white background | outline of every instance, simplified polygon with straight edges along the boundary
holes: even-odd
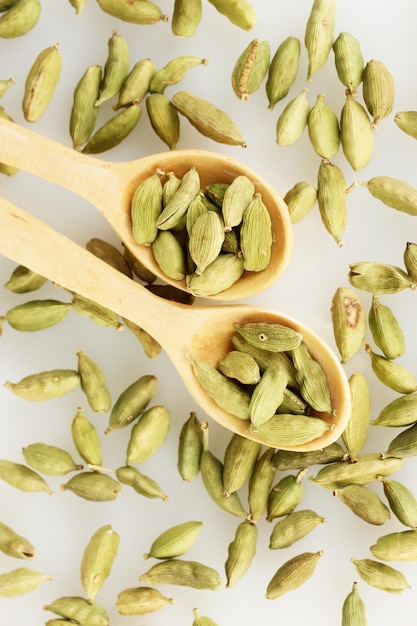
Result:
[[[53,368],[76,367],[75,349],[80,348],[102,366],[114,400],[136,377],[152,373],[158,377],[158,389],[152,404],[164,404],[171,412],[172,424],[168,440],[142,470],[159,482],[169,496],[169,501],[149,500],[124,487],[116,502],[92,504],[58,488],[67,478],[48,479],[55,495],[24,493],[0,483],[0,519],[31,540],[38,552],[30,566],[54,576],[37,590],[17,599],[0,599],[0,624],[39,626],[54,616],[42,610],[43,605],[62,595],[83,595],[79,574],[82,552],[95,529],[109,523],[121,535],[120,547],[112,572],[95,599],[107,609],[112,626],[132,626],[192,623],[194,606],[223,626],[248,626],[256,622],[315,626],[340,624],[342,603],[358,576],[350,558],[370,558],[369,548],[382,533],[406,529],[393,517],[382,527],[372,526],[358,518],[328,491],[306,479],[302,507],[314,509],[329,520],[303,540],[282,552],[268,549],[272,523],[260,520],[257,554],[247,574],[231,589],[200,591],[178,587],[161,588],[176,603],[146,617],[119,617],[114,603],[120,590],[138,585],[138,578],[151,564],[142,558],[156,535],[170,526],[191,519],[205,523],[197,541],[187,557],[217,568],[223,579],[227,549],[240,520],[217,508],[205,492],[200,477],[185,485],[176,470],[179,429],[193,409],[201,420],[207,418],[194,403],[164,353],[150,361],[131,334],[101,327],[71,312],[60,325],[38,333],[20,333],[5,325],[0,342],[0,382],[15,381],[30,373]],[[89,0],[78,17],[67,0],[42,0],[42,14],[36,27],[22,38],[0,41],[0,78],[15,77],[16,81],[0,102],[16,122],[26,125],[21,108],[25,77],[37,53],[57,40],[64,61],[60,81],[46,113],[30,128],[70,146],[68,125],[74,87],[88,65],[106,62],[108,39],[115,28],[128,40],[132,64],[149,55],[160,68],[177,55],[186,53],[208,58],[208,65],[193,68],[179,86],[165,90],[189,89],[227,111],[241,128],[248,145],[247,149],[221,145],[201,136],[183,119],[179,147],[216,150],[241,160],[271,182],[282,195],[298,181],[305,180],[315,184],[320,157],[312,150],[306,131],[296,144],[285,149],[275,144],[275,124],[284,102],[268,111],[264,85],[244,104],[232,92],[230,77],[236,58],[254,37],[268,40],[273,54],[280,43],[290,35],[303,39],[312,0],[289,3],[252,0],[259,20],[250,34],[236,27],[203,0],[203,18],[195,35],[186,41],[172,36],[169,22],[148,26],[130,25],[104,14],[94,0]],[[276,285],[250,301],[271,307],[303,320],[335,349],[330,313],[331,298],[338,287],[349,286],[347,276],[350,262],[375,260],[402,266],[406,241],[417,241],[416,218],[394,211],[372,198],[363,187],[348,195],[349,220],[342,249],[338,247],[322,225],[317,207],[300,223],[294,226],[294,253],[289,268]],[[417,71],[416,6],[412,0],[398,0],[395,4],[376,0],[337,0],[336,34],[347,30],[359,40],[365,60],[383,60],[395,78],[396,94],[394,110],[376,131],[374,153],[370,164],[360,172],[353,172],[340,151],[334,160],[343,170],[348,184],[384,173],[417,185],[417,143],[398,129],[393,121],[395,111],[417,109]],[[70,434],[70,424],[79,404],[100,432],[105,466],[112,468],[122,465],[129,433],[125,430],[103,436],[108,416],[92,414],[80,389],[52,402],[38,403],[25,402],[0,386],[0,457],[23,463],[22,447],[37,440],[62,447],[76,456]],[[0,193],[82,244],[96,236],[120,245],[96,209],[72,194],[21,172],[13,178],[0,178]],[[417,612],[417,567],[412,563],[391,563],[405,574],[413,589],[396,596],[359,582],[359,591],[366,606],[369,625],[382,626]],[[281,563],[302,551],[325,550],[312,578],[301,588],[276,601],[264,599],[267,584]],[[307,52],[302,44],[299,75],[289,94],[293,98],[307,85],[312,106],[318,93],[325,93],[327,103],[340,113],[345,95],[335,71],[333,54],[310,84],[306,84]],[[407,348],[401,362],[417,374],[416,292],[407,291],[380,299],[392,308],[405,333]],[[166,149],[151,129],[145,108],[137,129],[117,148],[97,157],[116,161],[132,159]],[[372,417],[398,395],[380,383],[371,371],[368,355],[362,350],[345,365],[347,375],[359,371],[366,373],[372,393]],[[33,297],[66,299],[66,294],[49,284],[36,294],[21,296],[0,290],[0,314]],[[391,429],[371,426],[364,452],[383,452],[396,433]],[[210,420],[210,446],[220,459],[230,435]],[[410,458],[395,476],[417,494],[415,458]],[[4,258],[0,259],[0,283],[4,285],[15,265]],[[25,563],[0,554],[0,572],[8,571]],[[111,116],[113,101],[102,106],[98,124]],[[171,16],[173,0],[159,0],[163,10]],[[365,310],[369,308],[371,294],[359,292]],[[371,486],[383,498],[381,484]]]

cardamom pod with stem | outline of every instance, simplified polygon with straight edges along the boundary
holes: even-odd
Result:
[[[157,385],[157,378],[153,375],[143,375],[131,383],[122,391],[112,407],[109,418],[108,425],[105,431],[105,435],[109,433],[114,429],[126,427],[144,411],[153,397],[155,393]]]
[[[79,150],[85,145],[93,133],[99,110],[99,108],[94,106],[98,96],[102,79],[102,66],[97,64],[88,66],[79,80],[74,90],[69,123],[69,130],[74,149]]]
[[[184,54],[172,59],[162,68],[155,73],[152,78],[149,85],[149,90],[150,94],[157,93],[163,94],[166,88],[166,87],[174,85],[181,81],[189,70],[199,65],[207,65],[208,61],[206,58],[202,58],[191,55]]]
[[[137,24],[152,25],[162,21],[166,22],[168,18],[157,4],[148,0],[145,2],[133,2],[130,0],[97,0],[99,7],[106,13],[125,22]]]
[[[91,136],[81,151],[86,154],[97,154],[111,149],[117,146],[131,133],[138,123],[141,116],[142,110],[138,102],[133,102],[131,105],[123,109],[108,120],[99,128]]]
[[[168,501],[168,497],[160,486],[155,480],[139,471],[135,466],[121,466],[116,471],[116,476],[120,483],[129,486],[142,496],[149,498],[158,498],[164,501]]]
[[[27,464],[35,470],[47,475],[56,476],[64,475],[77,470],[83,469],[83,466],[75,462],[71,455],[65,450],[59,447],[42,443],[33,443],[26,446],[22,449],[22,453]]]
[[[270,48],[269,43],[265,40],[257,39],[253,39],[239,56],[234,66],[231,77],[233,90],[236,96],[243,101],[247,101],[250,95],[257,91],[262,83],[268,72],[270,64]]]
[[[144,554],[144,558],[168,559],[176,558],[185,554],[194,544],[202,528],[203,523],[198,521],[188,521],[176,525],[169,528],[161,533],[157,537],[152,543],[148,552]]]
[[[80,385],[82,390],[86,396],[89,405],[92,410],[99,413],[103,413],[110,410],[112,402],[110,392],[107,385],[104,373],[99,365],[79,348],[76,352],[77,358],[77,367],[80,377]]]
[[[277,119],[276,128],[276,143],[281,146],[286,146],[294,144],[301,136],[307,125],[308,117],[310,110],[310,106],[307,99],[308,90],[304,87],[299,95],[289,101]]]
[[[348,93],[340,115],[340,139],[343,152],[348,162],[355,171],[362,169],[368,164],[372,157],[374,145],[374,132],[367,112],[360,102],[354,99],[352,95]]]
[[[346,192],[346,183],[344,175],[341,169],[335,164],[324,158],[319,165],[317,188],[317,201],[322,221],[325,227],[339,246],[343,246],[342,237],[347,225],[348,216]]]
[[[228,547],[228,555],[225,563],[226,583],[226,587],[230,588],[235,585],[238,580],[247,572],[255,555],[258,536],[258,528],[253,522],[245,520],[240,523],[236,529],[234,538]]]
[[[325,553],[321,550],[314,553],[310,552],[305,552],[297,555],[288,560],[281,566],[277,570],[267,585],[266,596],[267,599],[276,599],[291,591],[295,590],[302,586],[313,575],[319,560]]]
[[[306,25],[304,40],[308,55],[308,61],[307,80],[311,81],[314,74],[325,65],[333,46],[336,11],[336,4],[335,0],[314,0]]]
[[[276,522],[271,533],[269,547],[271,549],[283,549],[292,545],[306,536],[316,528],[319,524],[327,522],[327,519],[308,509],[294,511]]]
[[[200,461],[205,439],[204,432],[206,432],[208,427],[207,422],[201,423],[197,416],[196,412],[192,411],[180,430],[178,446],[178,456],[177,467],[180,475],[184,481],[191,482],[200,473]]]
[[[143,615],[158,611],[168,604],[174,604],[174,598],[169,598],[156,588],[145,586],[124,589],[117,595],[116,608],[121,615]]]
[[[363,83],[363,97],[367,108],[373,119],[373,127],[375,128],[379,125],[380,121],[388,117],[392,111],[395,97],[394,79],[391,73],[383,62],[374,59],[367,62],[364,68],[362,77]]]
[[[228,496],[232,493],[238,491],[246,482],[252,471],[262,447],[261,444],[241,435],[234,433],[231,437],[226,447],[223,462],[223,486],[225,495]]]
[[[10,571],[0,574],[0,597],[11,598],[26,594],[36,589],[46,581],[51,580],[52,576],[48,574],[45,574],[31,568],[21,567]]]
[[[372,559],[360,559],[352,558],[351,560],[361,578],[371,586],[380,589],[389,593],[399,593],[411,588],[404,575],[398,570],[388,565]]]
[[[89,464],[97,466],[101,466],[102,462],[102,452],[101,445],[97,429],[87,418],[81,407],[78,407],[71,424],[71,433],[74,445],[81,457]]]
[[[404,354],[406,346],[404,334],[397,318],[390,307],[381,303],[378,295],[373,294],[368,316],[369,326],[374,342],[383,353],[386,358],[391,359],[396,359]]]
[[[335,65],[339,80],[349,91],[352,95],[356,95],[358,86],[361,84],[365,65],[359,41],[350,33],[345,31],[340,33],[333,43]]]
[[[113,106],[114,111],[120,108],[129,106],[135,101],[140,103],[145,97],[149,91],[150,82],[157,70],[157,68],[153,60],[149,58],[143,58],[136,62],[130,70],[123,83],[118,93],[118,100]]]
[[[163,406],[156,405],[149,408],[142,413],[137,421],[132,427],[126,454],[126,465],[142,463],[155,454],[165,441],[170,427],[170,412]]]
[[[103,74],[98,96],[94,104],[97,107],[117,94],[120,90],[129,72],[130,60],[128,42],[117,30],[113,30],[112,34],[108,41],[108,52],[106,61],[103,70]]]
[[[404,270],[399,267],[394,265],[371,261],[351,263],[348,276],[349,282],[356,288],[364,290],[376,295],[397,293],[405,289],[415,290],[417,285],[409,275]]]
[[[140,581],[154,585],[165,584],[171,584],[196,588],[197,589],[215,590],[221,586],[221,579],[219,574],[215,569],[197,561],[190,561],[178,559],[169,559],[158,562],[154,565],[146,572],[139,577]]]
[[[154,92],[148,95],[145,102],[150,122],[153,129],[159,138],[167,145],[170,150],[175,150],[180,137],[180,121],[178,111],[172,103],[170,98],[161,93]]]
[[[411,393],[417,390],[417,381],[412,371],[404,365],[393,361],[384,356],[374,352],[368,344],[365,345],[366,351],[371,356],[371,366],[373,371],[377,377],[383,384],[400,393]]]
[[[342,606],[342,626],[366,626],[367,622],[365,605],[358,591],[358,583],[355,581],[352,586],[352,590],[348,594],[345,599]]]
[[[378,559],[386,561],[417,561],[417,530],[412,529],[398,532],[392,532],[378,538],[376,544],[372,545],[370,548],[371,553]]]

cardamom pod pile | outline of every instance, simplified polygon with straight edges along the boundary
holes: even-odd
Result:
[[[92,158],[122,163],[157,153],[192,148],[238,159],[274,186],[286,205],[294,233],[293,255],[284,276],[250,301],[309,325],[330,347],[346,374],[351,396],[350,421],[338,440],[322,449],[303,453],[296,446],[321,435],[334,411],[331,383],[298,331],[281,325],[243,323],[236,326],[226,355],[212,368],[209,341],[189,367],[213,401],[261,435],[264,445],[222,428],[195,406],[161,346],[148,332],[111,310],[3,257],[0,262],[0,609],[1,621],[14,626],[111,626],[167,623],[206,626],[264,623],[358,626],[389,623],[416,612],[417,562],[417,336],[414,331],[417,308],[417,175],[417,106],[415,70],[417,10],[412,0],[399,0],[393,12],[381,3],[353,3],[346,0],[299,0],[296,7],[253,0],[0,0],[0,117],[32,129]],[[171,280],[183,280],[188,289],[179,290],[140,264],[93,207],[79,197],[0,162],[1,195],[78,242],[90,252],[159,297],[195,308],[248,273],[262,274],[279,239],[255,182],[244,176],[201,185],[197,164],[175,171],[150,171],[142,183],[125,190],[132,203],[127,223],[137,244],[149,246],[161,271]],[[91,178],[97,197],[104,192]]]

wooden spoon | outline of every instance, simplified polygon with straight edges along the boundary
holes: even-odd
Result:
[[[243,304],[211,306],[190,306],[167,301],[156,296],[135,281],[127,277],[96,257],[88,251],[6,200],[0,198],[0,253],[25,266],[63,287],[91,299],[139,325],[154,337],[164,348],[192,396],[204,411],[220,424],[234,432],[263,443],[262,439],[249,432],[249,421],[240,419],[221,409],[206,393],[195,378],[192,368],[190,356],[215,366],[231,348],[231,337],[235,331],[235,323],[243,324],[252,321],[266,321],[284,324],[300,331],[311,353],[321,364],[326,372],[335,414],[323,416],[325,420],[334,425],[334,429],[328,431],[321,437],[302,445],[295,446],[287,449],[302,450],[320,449],[335,441],[342,433],[350,416],[350,390],[344,370],[332,350],[314,333],[299,322],[273,310]]]
[[[158,169],[166,172],[173,171],[180,179],[191,166],[195,165],[200,175],[202,189],[212,182],[230,182],[238,175],[245,175],[253,181],[270,213],[274,238],[271,261],[267,269],[261,272],[246,272],[233,286],[210,298],[217,300],[232,301],[246,299],[268,288],[280,277],[289,264],[293,247],[293,232],[288,210],[283,200],[269,184],[249,168],[231,158],[215,152],[196,150],[178,150],[160,153],[132,161],[120,163],[107,162],[81,153],[7,120],[0,118],[0,161],[11,165],[68,189],[92,203],[103,215],[123,242],[140,261],[165,282],[187,291],[185,281],[174,281],[162,273],[155,261],[150,247],[139,245],[134,241],[131,231],[130,206],[132,195],[140,182]]]

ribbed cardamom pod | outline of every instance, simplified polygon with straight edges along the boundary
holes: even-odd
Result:
[[[123,330],[123,326],[120,321],[118,314],[92,300],[78,294],[73,294],[72,303],[72,310],[78,314],[90,318],[95,323],[100,326],[106,326],[113,327],[117,330]]]
[[[344,155],[351,166],[355,171],[363,169],[369,162],[373,154],[374,140],[374,132],[367,111],[349,92],[346,97],[346,101],[342,108],[340,119],[340,139]]]
[[[290,327],[277,323],[250,322],[243,325],[236,324],[235,327],[237,333],[248,343],[252,346],[274,352],[280,352],[292,350],[299,346],[302,340],[302,334]]]
[[[79,497],[89,501],[104,502],[115,500],[119,494],[121,490],[120,484],[110,476],[94,471],[85,471],[76,474],[66,483],[61,485],[61,490],[66,491],[70,491]]]
[[[152,587],[140,586],[142,587],[130,588],[125,589],[118,594],[116,604],[116,608],[121,615],[145,615],[159,610],[169,604],[173,604],[174,600],[165,596],[156,588]]]
[[[194,619],[192,625],[193,626],[217,626],[219,625],[215,622],[209,617],[200,615],[200,614],[197,608],[193,608]]]
[[[96,626],[109,626],[109,618],[106,609],[97,603],[90,603],[87,599],[80,596],[63,596],[57,598],[42,608],[46,611],[49,611],[61,617],[65,620],[69,620],[79,624],[90,624]]]
[[[4,523],[0,521],[0,551],[9,556],[22,559],[29,560],[35,557],[36,551],[31,542],[25,537],[20,535],[13,529]]]
[[[257,436],[263,440],[265,444],[277,448],[285,449],[289,447],[297,446],[306,443],[322,436],[325,432],[334,430],[334,425],[325,421],[322,419],[304,415],[289,413],[278,413],[265,423],[258,427],[256,432]]]
[[[364,66],[365,65],[359,41],[354,36],[347,32],[341,32],[335,40],[333,46],[335,65],[339,80],[348,89],[351,94],[355,96],[358,88],[362,81]]]
[[[130,466],[122,466],[116,470],[116,476],[120,483],[129,486],[142,496],[149,498],[158,498],[163,500],[164,502],[168,500],[168,497],[160,486],[155,480],[139,471],[136,467]]]
[[[48,574],[44,574],[31,568],[22,567],[0,574],[0,597],[11,598],[23,595],[36,589],[47,580],[52,580],[52,576]]]
[[[178,559],[169,559],[158,562],[154,565],[145,573],[139,576],[140,581],[154,585],[165,584],[171,584],[190,587],[200,589],[215,590],[221,586],[221,579],[219,574],[215,569],[197,561],[190,561]]]
[[[317,201],[317,189],[311,184],[304,181],[300,181],[294,185],[291,189],[288,190],[284,197],[284,201],[287,205],[291,221],[294,224],[299,222],[310,213]]]
[[[296,508],[301,501],[304,493],[304,486],[302,479],[308,470],[302,469],[295,475],[290,474],[281,478],[277,484],[272,488],[269,496],[267,508],[267,515],[266,519],[270,522],[276,518],[288,515]]]
[[[98,237],[93,237],[87,241],[86,246],[87,250],[131,279],[133,275],[124,255],[116,246]]]
[[[249,478],[248,487],[248,501],[250,514],[248,519],[254,522],[258,521],[266,513],[269,495],[275,475],[276,471],[272,461],[274,450],[273,448],[267,448],[257,459]]]
[[[407,242],[404,252],[403,258],[405,267],[408,274],[412,279],[413,281],[417,281],[417,243]]]
[[[250,95],[257,91],[268,73],[270,62],[270,47],[267,41],[259,39],[253,39],[239,56],[233,68],[231,79],[233,91],[240,100],[247,101]]]
[[[273,417],[282,403],[284,396],[284,390],[288,383],[287,375],[284,369],[279,367],[269,367],[263,373],[260,380],[256,385],[253,390],[249,407],[251,426],[251,431],[256,432],[259,427]]]
[[[396,317],[390,307],[382,304],[379,300],[379,296],[374,294],[372,297],[372,301],[368,316],[369,326],[374,342],[388,359],[395,359],[403,355],[406,347],[404,334]]]
[[[352,590],[348,594],[345,599],[342,606],[342,626],[367,626],[366,612],[364,603],[358,592],[358,583],[355,581],[352,586]]]
[[[156,66],[153,60],[149,58],[144,58],[136,62],[130,70],[125,79],[118,93],[118,100],[113,106],[114,110],[124,107],[130,106],[134,101],[141,102],[148,93],[150,82],[157,70]]]
[[[277,103],[286,97],[298,74],[301,45],[300,40],[296,37],[290,36],[282,41],[276,50],[273,56],[269,67],[265,89],[269,104],[268,107],[271,111]]]
[[[145,410],[155,393],[157,385],[157,378],[153,375],[143,375],[126,387],[121,393],[112,407],[107,428],[104,434],[108,434],[111,430],[127,426]]]
[[[80,385],[82,390],[86,396],[89,405],[92,410],[96,412],[101,413],[109,411],[112,403],[110,393],[106,381],[104,373],[99,365],[80,349],[76,351],[77,359],[77,369],[80,376]]]
[[[70,369],[53,369],[31,374],[14,383],[7,381],[4,386],[22,399],[32,401],[45,401],[51,399],[60,397],[73,390],[80,384],[79,375],[77,371]]]
[[[366,316],[364,308],[358,296],[353,290],[343,287],[338,287],[334,293],[331,304],[331,311],[334,339],[341,357],[341,362],[344,363],[354,356],[362,346],[365,338],[366,326]]]
[[[162,532],[152,543],[148,552],[144,554],[144,558],[169,559],[176,558],[186,553],[194,544],[202,528],[203,523],[198,521],[190,521],[175,525]]]
[[[27,122],[36,122],[43,115],[53,96],[60,77],[62,66],[62,58],[59,48],[59,43],[55,44],[42,50],[37,56],[28,73],[25,82],[25,88],[22,103],[23,114]]]
[[[382,482],[384,493],[389,503],[390,509],[401,523],[413,529],[417,528],[417,499],[413,492],[404,484],[387,477],[379,477],[380,481]]]
[[[150,122],[153,129],[159,138],[168,146],[170,150],[175,150],[180,137],[180,121],[178,112],[169,98],[162,93],[155,92],[148,95],[145,102]]]
[[[14,269],[4,286],[5,288],[14,293],[27,293],[38,289],[47,282],[46,278],[21,265],[17,265]]]
[[[19,37],[24,35],[36,26],[40,17],[41,11],[41,4],[39,0],[18,0],[8,5],[10,5],[3,13],[0,18],[0,37],[7,39]]]
[[[335,0],[314,0],[310,14],[307,21],[304,40],[308,55],[308,63],[307,80],[311,81],[314,74],[325,65],[333,45],[336,13],[336,4]]]
[[[225,495],[228,496],[239,489],[245,484],[251,473],[261,450],[261,444],[235,432],[231,437],[226,447],[223,462],[223,486]]]
[[[361,578],[371,586],[390,593],[400,593],[407,589],[411,589],[404,575],[399,571],[390,566],[371,559],[360,559],[352,558],[351,560]]]
[[[78,407],[71,424],[71,433],[74,445],[77,451],[86,463],[97,466],[101,466],[102,462],[102,454],[101,445],[97,429],[87,418],[81,407]]]
[[[282,519],[276,522],[271,533],[269,547],[271,549],[283,549],[292,545],[309,534],[315,528],[322,523],[326,523],[327,519],[308,509],[293,511]]]
[[[396,112],[393,119],[398,128],[408,135],[417,140],[417,111],[411,110],[409,111],[400,111]]]
[[[233,24],[243,29],[248,31],[252,30],[256,23],[256,13],[254,8],[248,0],[208,0],[222,16],[223,15]]]
[[[276,351],[264,350],[262,346],[256,345],[252,345],[253,341],[250,343],[239,333],[232,336],[232,343],[233,349],[247,354],[253,357],[261,369],[265,369],[270,366],[281,366],[287,373],[289,386],[294,387],[298,387],[295,378],[295,368],[291,360],[284,350],[279,352]]]
[[[289,101],[277,119],[276,130],[276,143],[281,146],[286,146],[294,144],[300,137],[307,125],[308,116],[310,111],[310,106],[307,99],[308,89],[303,88],[299,95]]]
[[[22,491],[33,493],[38,492],[44,492],[52,496],[53,492],[42,476],[32,469],[22,464],[4,459],[0,459],[0,479],[6,482],[12,487],[16,488]]]
[[[131,133],[138,123],[142,112],[141,105],[137,102],[133,102],[131,105],[123,109],[108,120],[99,128],[95,132],[84,146],[82,152],[86,154],[97,154],[111,149],[117,146]]]
[[[323,158],[320,164],[318,172],[317,193],[317,201],[322,221],[325,227],[339,246],[343,246],[342,237],[347,225],[348,215],[346,193],[346,183],[344,175],[341,169],[335,164]]]
[[[157,222],[162,210],[162,198],[163,186],[161,180],[161,174],[158,170],[144,179],[136,188],[132,196],[131,205],[132,235],[135,241],[142,245],[151,245],[156,238],[158,231]]]
[[[104,525],[97,529],[90,538],[84,550],[80,567],[80,580],[89,602],[93,604],[96,595],[110,574],[115,559],[117,555],[120,540],[119,536],[110,525]]]
[[[370,550],[376,558],[387,561],[417,561],[417,530],[413,529],[397,532],[393,532],[378,538],[376,543],[370,547]]]
[[[333,491],[333,495],[338,497],[342,503],[348,507],[354,514],[368,523],[375,525],[383,525],[390,517],[390,512],[387,506],[382,502],[377,494],[365,485],[351,484],[337,489]]]
[[[172,97],[172,101],[174,105],[183,116],[187,118],[191,125],[195,127],[198,132],[214,141],[230,145],[239,145],[243,147],[247,145],[240,130],[236,124],[226,112],[220,109],[212,103],[187,91],[178,91]]]
[[[362,88],[364,101],[369,112],[373,118],[373,127],[376,128],[381,120],[387,118],[391,113],[393,108],[395,95],[394,80],[392,75],[384,63],[378,60],[370,60],[365,66],[363,73],[363,86]]]
[[[244,271],[243,262],[243,258],[233,253],[225,253],[219,255],[200,275],[194,272],[186,276],[186,285],[190,292],[195,296],[207,297],[207,296],[219,294],[227,289],[240,279]]]
[[[157,226],[160,230],[167,230],[172,228],[177,225],[185,214],[191,202],[197,195],[200,190],[200,176],[198,171],[194,165],[181,177],[181,184],[164,207],[156,222]]]
[[[208,449],[202,451],[200,466],[201,476],[203,484],[210,498],[223,510],[233,515],[240,517],[247,518],[248,514],[243,507],[241,501],[237,492],[232,492],[229,496],[225,496],[223,482],[223,463]]]
[[[377,295],[397,293],[407,288],[413,290],[416,288],[416,284],[406,272],[399,267],[389,264],[379,263],[381,262],[364,261],[366,262],[357,262],[350,265],[350,271],[348,275],[349,281],[354,287]]]
[[[156,405],[149,408],[142,413],[137,421],[132,427],[126,453],[126,465],[135,464],[140,464],[155,454],[165,441],[170,427],[170,412],[163,406]]]
[[[243,258],[244,270],[258,272],[265,270],[269,265],[271,258],[273,241],[272,224],[271,217],[267,208],[263,201],[260,193],[255,193],[253,199],[247,207],[243,214],[240,230],[240,250]]]
[[[206,428],[207,424],[203,425],[198,418],[196,412],[192,411],[187,419],[184,423],[180,431],[178,446],[178,455],[177,468],[183,480],[190,483],[200,473],[200,461],[204,443],[204,439],[203,432]]]
[[[202,0],[174,0],[174,5],[171,20],[171,30],[174,35],[180,37],[192,37],[195,33],[202,17]]]
[[[310,477],[309,479],[325,488],[335,490],[350,484],[356,484],[363,485],[373,482],[380,476],[388,476],[399,470],[402,466],[403,462],[401,458],[390,456],[386,456],[376,453],[359,454],[354,463],[349,459],[340,460],[325,466],[320,469],[315,477]]]
[[[326,465],[344,459],[346,454],[342,447],[336,441],[322,449],[308,451],[278,450],[274,453],[273,460],[273,465],[277,470],[284,471],[297,469],[308,468],[314,465]]]
[[[235,226],[237,226],[241,223],[243,215],[253,198],[255,191],[254,183],[245,175],[241,175],[234,178],[225,191],[222,203],[222,213],[224,221],[224,230],[229,231]]]
[[[222,217],[213,211],[207,211],[199,216],[192,227],[188,242],[188,250],[190,255],[196,266],[195,270],[196,274],[201,274],[207,267],[212,262],[217,258],[220,253],[224,240],[224,223]]]
[[[164,14],[160,7],[156,4],[148,0],[145,2],[133,2],[130,0],[97,0],[99,7],[106,13],[121,20],[129,23],[149,25],[155,24],[160,21],[168,21],[168,16]]]
[[[83,469],[83,466],[75,462],[70,454],[65,450],[56,446],[42,443],[32,443],[22,449],[22,453],[27,464],[34,469],[44,474],[55,476],[65,475],[71,472]]]
[[[314,357],[307,348],[303,340],[292,352],[293,361],[296,369],[296,376],[302,396],[316,411],[333,414],[332,400],[326,374],[321,365]]]
[[[161,69],[154,74],[149,85],[149,93],[164,93],[166,87],[174,85],[180,82],[185,76],[189,70],[199,65],[207,65],[208,61],[206,58],[202,58],[185,54],[172,59]]]
[[[411,393],[413,394],[406,394],[396,398],[390,402],[383,408],[375,419],[371,421],[371,425],[378,425],[392,427],[396,427],[409,426],[417,422],[417,394]]]
[[[117,30],[113,30],[112,34],[108,41],[108,51],[107,56],[103,70],[103,74],[98,97],[95,102],[95,106],[98,107],[104,102],[116,95],[120,90],[129,72],[130,62],[129,49],[127,41]]]
[[[137,325],[126,318],[122,318],[125,325],[134,335],[140,342],[142,346],[147,357],[151,359],[156,358],[160,354],[162,350],[162,346],[146,331],[142,328]]]
[[[334,111],[325,101],[325,94],[321,93],[317,97],[316,101],[309,113],[307,121],[307,126],[309,138],[315,152],[324,159],[332,159],[338,151],[340,146],[340,136],[339,121],[338,117]]]
[[[373,351],[370,346],[366,343],[366,352],[371,356],[371,367],[377,378],[385,385],[399,393],[411,393],[417,390],[417,381],[412,371],[407,367],[402,364],[393,361],[384,356]]]
[[[389,176],[376,176],[360,184],[364,185],[372,195],[386,205],[399,211],[412,215],[417,215],[417,189],[406,182]]]
[[[98,98],[102,76],[102,66],[97,64],[88,66],[79,80],[74,90],[69,123],[69,130],[74,149],[79,150],[85,145],[93,133],[99,110],[94,104]]]
[[[172,231],[168,230],[160,230],[155,239],[151,245],[153,254],[156,262],[163,273],[174,280],[183,280],[187,272],[186,265],[186,259],[184,250],[181,244]]]
[[[247,572],[255,555],[258,536],[258,528],[252,521],[245,520],[237,526],[234,538],[228,547],[228,555],[225,563],[226,583],[226,587],[230,588],[235,585],[238,580]]]
[[[319,558],[323,556],[324,552],[320,550],[314,553],[310,552],[305,552],[295,556],[284,563],[274,574],[267,586],[266,599],[276,599],[283,596],[283,595],[300,587],[312,576],[316,568]]]
[[[351,374],[348,380],[351,398],[351,411],[350,418],[346,427],[341,436],[342,440],[346,447],[351,460],[355,460],[366,443],[371,413],[371,394],[366,376],[361,371]]]
[[[48,328],[62,321],[71,308],[71,304],[53,299],[47,299],[43,300],[32,300],[16,306],[6,312],[5,317],[10,326],[16,330],[26,332],[34,332]]]
[[[415,424],[406,429],[401,431],[390,443],[386,452],[387,457],[391,455],[401,458],[401,459],[417,455],[417,425]]]
[[[261,375],[259,366],[255,359],[249,354],[236,350],[232,350],[219,362],[218,369],[226,376],[237,380],[243,384],[247,384],[251,385],[256,384],[260,381]]]

